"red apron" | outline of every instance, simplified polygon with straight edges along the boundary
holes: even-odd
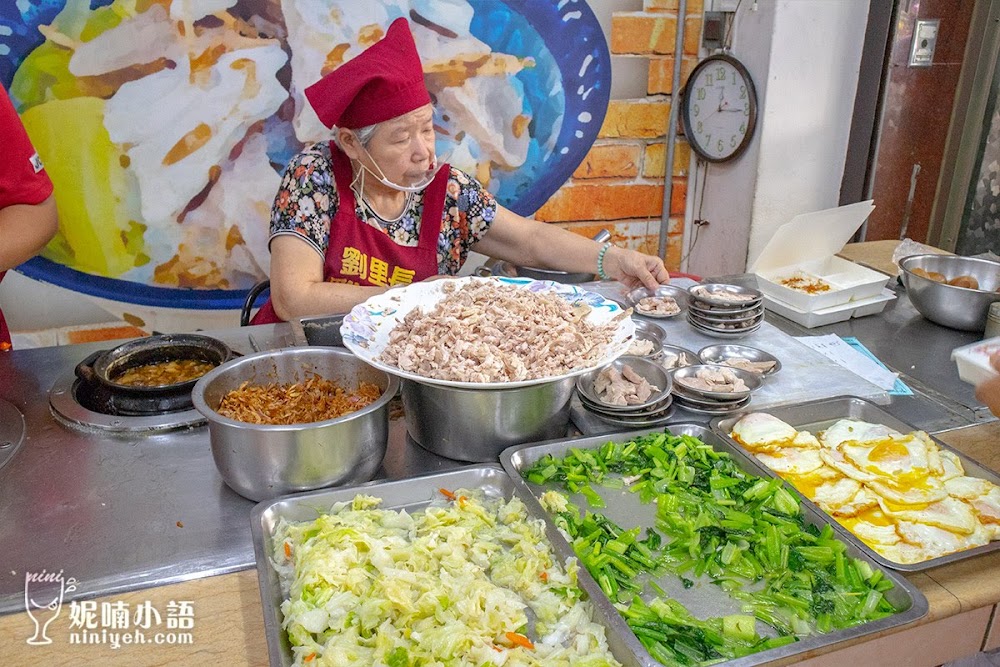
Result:
[[[424,191],[423,207],[417,246],[402,246],[395,242],[388,234],[357,217],[354,194],[350,186],[353,176],[349,158],[331,142],[332,167],[339,200],[338,210],[331,224],[329,240],[324,262],[324,279],[329,282],[385,287],[422,281],[438,274],[437,246],[444,212],[444,204],[450,170],[449,164],[442,165],[434,179]],[[281,322],[268,299],[251,321],[252,325]]]
[[[10,334],[2,313],[0,311],[0,352],[6,351],[11,349],[10,344]],[[0,281],[2,281],[5,274],[5,272],[0,272]]]

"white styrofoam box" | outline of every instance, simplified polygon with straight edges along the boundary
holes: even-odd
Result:
[[[889,276],[835,256],[829,256],[822,259],[808,261],[789,266],[757,272],[758,287],[763,293],[805,312],[812,312],[826,309],[851,302],[879,296],[889,280]],[[822,292],[810,293],[782,285],[782,281],[794,277],[818,278],[830,285],[830,289]]]
[[[763,299],[764,307],[807,328],[813,328],[844,321],[852,318],[865,316],[879,313],[885,308],[888,302],[896,298],[896,294],[892,290],[886,289],[876,296],[858,300],[824,309],[812,311],[804,311],[790,304],[781,301],[765,293]]]
[[[761,252],[750,265],[750,270],[756,274],[760,291],[801,311],[812,312],[829,308],[850,302],[879,296],[890,277],[836,256],[875,208],[871,200],[845,206],[795,216],[791,221],[779,227]],[[831,289],[821,292],[810,293],[785,286],[781,281],[800,276],[821,280],[829,284]]]
[[[997,376],[997,372],[991,365],[989,360],[991,355],[1000,350],[1000,337],[994,337],[960,347],[952,351],[951,359],[955,361],[958,368],[960,378],[965,382],[976,385]]]

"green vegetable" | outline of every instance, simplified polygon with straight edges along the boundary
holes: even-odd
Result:
[[[881,572],[846,555],[846,546],[835,538],[832,526],[805,525],[798,500],[776,479],[761,479],[744,473],[734,460],[694,437],[667,433],[649,434],[626,442],[609,442],[590,450],[573,449],[562,459],[546,456],[522,474],[529,480],[547,487],[541,501],[571,540],[579,559],[618,608],[649,654],[666,666],[706,664],[784,645],[804,635],[840,629],[896,613],[884,594],[893,585]],[[704,576],[743,604],[744,614],[704,620],[697,619],[650,580],[649,588],[658,596],[647,604],[638,595],[648,578],[674,574],[686,589],[694,585],[693,577]],[[593,508],[594,485],[620,484],[623,478],[642,502],[656,507],[656,526],[642,537],[639,528],[624,529],[600,514],[580,510],[555,488],[582,494]],[[772,627],[779,637],[766,638],[757,633],[757,620]]]

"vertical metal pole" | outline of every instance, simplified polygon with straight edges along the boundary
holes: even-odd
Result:
[[[663,204],[659,234],[658,253],[661,258],[666,258],[667,240],[668,236],[672,193],[672,173],[675,150],[676,129],[679,110],[679,93],[681,85],[681,67],[683,55],[683,43],[687,0],[679,0],[677,23],[676,29],[670,111],[666,135],[665,176]]]

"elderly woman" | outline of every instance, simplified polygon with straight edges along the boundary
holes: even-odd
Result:
[[[616,279],[631,287],[643,285],[652,288],[670,279],[661,259],[609,244],[601,244],[556,227],[526,219],[502,207],[480,183],[461,171],[436,162],[432,104],[425,86],[420,61],[406,19],[397,19],[381,40],[304,91],[322,123],[335,130],[333,142],[310,145],[290,161],[273,207],[271,225],[271,299],[258,313],[253,323],[267,323],[309,315],[342,312],[389,288],[442,275],[456,275],[470,250],[518,264],[572,272],[595,272],[602,278]]]

